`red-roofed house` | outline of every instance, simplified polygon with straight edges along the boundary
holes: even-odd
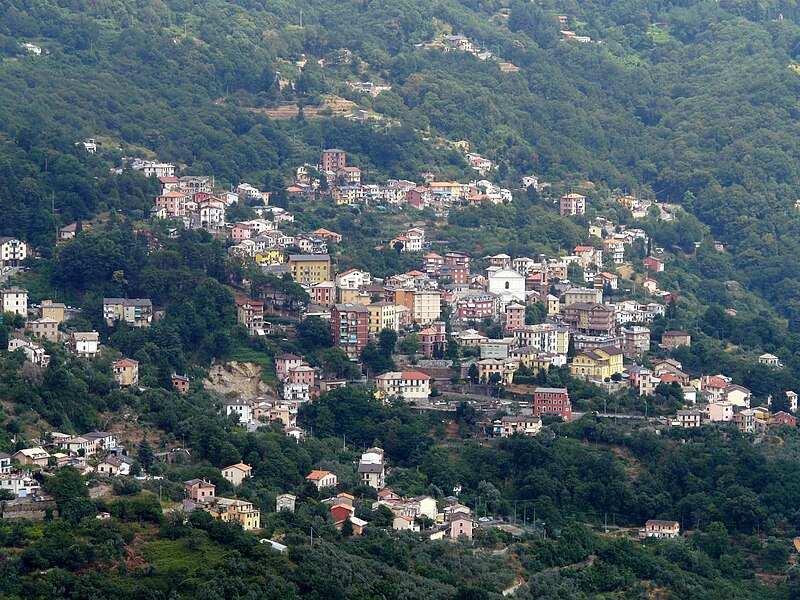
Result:
[[[783,411],[779,411],[771,416],[770,423],[771,426],[775,426],[786,425],[790,427],[797,427],[797,419],[792,415],[788,413]]]
[[[612,290],[618,289],[618,284],[619,280],[617,275],[612,273],[602,272],[595,275],[594,280],[594,289],[604,289],[606,285],[609,285]]]
[[[174,388],[180,393],[184,394],[188,393],[190,386],[190,381],[188,377],[184,375],[173,373],[171,376],[171,381]]]
[[[338,243],[342,242],[342,235],[332,231],[322,228],[320,228],[312,232],[313,234],[331,242]]]
[[[337,475],[329,471],[317,470],[313,470],[305,479],[315,484],[318,489],[320,489],[338,486],[338,479]]]
[[[432,252],[424,255],[423,260],[423,268],[426,273],[431,276],[439,274],[444,263],[444,257]]]
[[[725,390],[729,384],[729,380],[719,375],[715,375],[713,376],[703,376],[700,381],[701,391],[705,392],[709,397],[709,402],[717,402],[725,399]]]
[[[420,331],[417,334],[420,341],[420,347],[422,352],[426,358],[432,358],[434,354],[443,356],[446,348],[447,336],[444,322],[434,322],[431,326]]]
[[[390,502],[400,502],[402,499],[402,497],[389,488],[385,488],[377,493],[378,499],[383,501]]]
[[[116,382],[122,387],[126,387],[138,384],[139,374],[138,369],[139,363],[133,359],[125,358],[113,364],[113,372]]]
[[[333,505],[330,509],[330,512],[333,517],[336,524],[340,523],[354,515],[355,509],[352,505],[341,503]]]
[[[162,208],[165,210],[168,217],[173,217],[184,216],[186,213],[186,207],[189,197],[183,193],[175,190],[171,190],[165,192],[158,196],[155,203],[158,208]]]
[[[385,398],[393,396],[403,397],[406,401],[417,401],[423,403],[427,403],[430,393],[430,383],[431,377],[423,373],[412,371],[404,371],[402,372],[388,372],[378,376],[376,380],[378,392]]]

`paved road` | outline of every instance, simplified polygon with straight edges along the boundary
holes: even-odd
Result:
[[[13,267],[6,271],[0,273],[0,283],[7,281],[11,276],[15,275],[20,271],[20,267]]]

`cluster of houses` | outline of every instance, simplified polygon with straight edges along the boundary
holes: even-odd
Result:
[[[40,305],[28,306],[28,291],[15,286],[0,291],[0,312],[18,315],[26,319],[23,332],[10,334],[7,348],[8,352],[21,351],[29,363],[46,369],[51,358],[42,342],[61,343],[73,354],[81,358],[92,359],[100,355],[103,348],[98,331],[64,331],[60,326],[77,315],[77,311],[59,302],[44,299]],[[124,322],[131,327],[150,327],[155,315],[151,299],[103,298],[103,315],[108,325]],[[129,388],[139,385],[139,362],[130,358],[124,358],[113,363],[111,373],[120,387]],[[189,379],[184,375],[172,374],[172,384],[180,393],[188,393]]]
[[[185,497],[182,507],[187,514],[197,510],[201,510],[209,514],[215,519],[239,524],[244,530],[256,530],[261,528],[261,519],[260,510],[249,501],[235,498],[227,498],[216,495],[216,485],[208,480],[195,478],[184,482],[184,491]],[[240,486],[247,478],[252,477],[252,467],[244,463],[237,463],[221,469],[222,477],[231,483],[234,488]]]
[[[347,165],[347,153],[340,149],[333,148],[322,150],[318,166],[304,165],[296,169],[294,183],[285,190],[292,197],[320,200],[329,199],[336,205],[364,204],[369,205],[406,205],[419,209],[430,207],[443,214],[456,205],[468,205],[488,201],[496,204],[513,201],[512,191],[500,187],[486,179],[475,180],[468,183],[434,181],[432,174],[426,174],[424,184],[408,180],[390,180],[377,184],[368,184],[362,181],[362,171],[357,167]],[[486,177],[496,166],[493,162],[477,153],[468,151],[468,142],[455,142],[456,147],[464,152],[465,159],[478,176]]]
[[[40,445],[21,449],[10,455],[0,452],[0,490],[9,492],[17,498],[25,498],[41,494],[39,480],[33,476],[36,472],[67,466],[71,466],[86,474],[95,473],[105,476],[129,476],[134,462],[127,454],[115,433],[104,431],[92,431],[77,436],[53,431],[39,441]]]
[[[458,503],[455,497],[448,498],[444,510],[440,512],[437,500],[429,496],[406,498],[385,487],[386,471],[384,452],[381,448],[374,447],[366,450],[359,459],[358,470],[360,484],[374,488],[377,492],[378,499],[372,504],[372,512],[384,507],[392,513],[392,529],[398,531],[424,532],[432,539],[472,539],[473,531],[473,523],[470,509]],[[355,517],[354,497],[346,493],[339,493],[321,502],[330,505],[330,513],[336,528],[341,529],[346,521],[350,520],[354,535],[360,535],[368,522]],[[321,470],[314,470],[305,479],[319,490],[329,490],[337,487],[339,483],[337,475],[331,471]],[[294,497],[282,499],[279,495],[278,500],[278,509],[294,510]]]

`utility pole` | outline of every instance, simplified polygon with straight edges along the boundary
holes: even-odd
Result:
[[[299,20],[299,25],[302,29],[303,25],[303,11],[304,10],[300,9]]]
[[[607,513],[604,513],[604,532],[607,533],[608,533],[607,519]]]
[[[311,535],[311,539],[310,544],[313,549],[313,527],[310,527]]]

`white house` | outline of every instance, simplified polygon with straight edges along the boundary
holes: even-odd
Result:
[[[225,416],[236,415],[238,418],[240,424],[244,425],[253,420],[253,406],[251,401],[238,397],[229,400],[225,402]]]
[[[130,475],[131,467],[134,461],[127,456],[121,455],[108,457],[99,463],[97,467],[97,471],[98,473],[110,476],[125,476]]]
[[[13,474],[0,477],[0,490],[11,492],[17,497],[25,497],[35,493],[40,489],[38,481],[31,477],[21,474]]]
[[[73,332],[71,343],[73,350],[78,356],[86,358],[94,358],[99,352],[100,341],[99,340],[99,333],[95,331],[88,332]]]
[[[358,470],[361,484],[370,486],[380,491],[385,485],[384,451],[380,448],[374,447],[363,453],[359,462]]]
[[[0,290],[0,296],[2,312],[10,312],[27,318],[28,298],[28,292],[18,287],[13,287],[9,289]],[[6,267],[6,258],[7,254],[3,245],[0,245],[0,253],[2,256],[2,264]],[[0,238],[0,244],[1,244],[4,238]]]
[[[306,477],[306,481],[309,481],[315,484],[318,489],[321,489],[338,486],[338,479],[337,475],[329,471],[319,470],[314,470]]]

